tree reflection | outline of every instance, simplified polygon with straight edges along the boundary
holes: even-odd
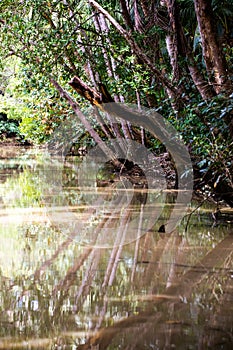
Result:
[[[144,192],[139,190],[136,200],[120,212],[116,210],[108,211],[98,207],[98,197],[95,206],[86,205],[77,189],[77,201],[75,201],[75,189],[72,185],[72,201],[69,206],[74,222],[69,227],[69,234],[63,232],[58,224],[41,208],[24,208],[24,216],[19,223],[16,219],[16,211],[7,212],[2,208],[0,227],[2,235],[10,225],[6,218],[12,221],[12,239],[17,242],[14,259],[8,261],[11,273],[7,275],[0,269],[0,347],[7,349],[15,348],[88,349],[148,349],[152,347],[160,349],[179,348],[187,348],[190,344],[201,349],[221,344],[226,350],[232,343],[233,320],[232,316],[233,264],[233,238],[228,227],[211,227],[207,225],[208,213],[200,212],[198,217],[193,216],[189,222],[189,233],[185,234],[182,226],[171,233],[158,233],[159,226],[168,219],[172,206],[167,204],[162,212],[158,223],[142,236],[141,231],[144,218]],[[134,227],[134,239],[128,240],[127,231],[137,213],[137,223]],[[107,200],[111,199],[111,191],[101,189],[101,194]],[[111,235],[111,244],[104,246],[103,234]],[[0,257],[6,259],[10,255],[1,248]],[[88,240],[77,241],[77,234],[84,238],[83,229]],[[69,178],[67,174],[65,191],[69,192]],[[64,207],[54,207],[58,216]]]

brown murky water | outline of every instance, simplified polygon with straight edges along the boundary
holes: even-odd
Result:
[[[178,349],[233,349],[233,228],[230,214],[226,213],[224,221],[213,221],[212,213],[216,210],[215,206],[206,203],[190,216],[185,217],[175,230],[169,233],[158,232],[160,227],[168,222],[174,207],[175,196],[174,192],[139,190],[113,184],[109,187],[98,187],[94,180],[92,187],[80,186],[78,175],[80,159],[69,159],[65,164],[51,163],[42,151],[3,147],[0,152],[0,349]],[[193,203],[190,212],[197,207],[197,203]],[[180,217],[182,206],[177,210]]]

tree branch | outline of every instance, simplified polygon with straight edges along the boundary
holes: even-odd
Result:
[[[179,90],[173,86],[169,80],[156,68],[149,58],[141,49],[135,41],[132,36],[130,31],[126,31],[113,17],[94,0],[89,0],[89,2],[93,7],[104,15],[108,20],[118,31],[124,38],[127,41],[135,55],[146,65],[150,68],[150,69],[156,76],[160,83],[167,88],[172,92],[174,96],[173,95],[174,98],[179,96],[180,94]]]
[[[54,86],[59,93],[61,97],[67,100],[67,101],[72,108],[74,112],[85,127],[91,136],[99,146],[104,153],[111,159],[113,163],[117,168],[122,166],[121,162],[117,160],[114,153],[106,144],[100,137],[96,131],[95,131],[90,123],[86,117],[82,112],[79,107],[77,102],[64,90],[56,80],[50,77],[50,81]],[[75,76],[73,80],[76,82],[74,89],[78,92],[79,91],[80,95],[84,97],[94,105],[101,107],[102,101],[100,95],[97,93],[78,78]],[[72,82],[71,80],[71,86]]]

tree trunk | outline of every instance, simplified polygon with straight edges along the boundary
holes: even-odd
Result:
[[[167,49],[169,56],[172,69],[172,80],[176,81],[176,83],[179,79],[180,74],[180,70],[178,64],[178,41],[177,36],[178,30],[177,32],[176,17],[176,5],[174,0],[165,0],[170,21],[170,31],[168,35],[166,37],[166,43]]]
[[[178,64],[178,54],[182,57],[186,57],[188,69],[192,79],[197,89],[204,100],[208,100],[212,98],[216,95],[216,83],[214,89],[212,84],[205,79],[202,73],[198,68],[196,63],[194,59],[192,50],[184,34],[183,28],[180,21],[179,9],[176,5],[176,0],[166,0],[163,2],[165,6],[166,5],[170,22],[170,29],[165,29],[166,31],[171,30],[171,33],[168,34],[166,38],[167,50],[169,55],[171,66],[172,66],[173,80],[179,79],[180,71]],[[206,55],[206,66],[210,67],[210,71],[212,71],[212,65],[210,61]],[[167,90],[169,95],[171,99],[172,97],[171,90]],[[161,26],[160,22],[156,23]],[[216,43],[216,35],[214,39]],[[226,74],[226,71],[223,72]]]
[[[106,64],[108,76],[116,80],[119,80],[119,78],[116,74],[115,70],[116,64],[114,58],[110,56],[109,55],[103,41],[103,47],[102,49],[104,60]],[[94,23],[97,31],[100,32],[100,35],[105,34],[109,32],[109,28],[106,22],[105,17],[101,13],[99,14],[95,13],[93,19],[94,19]],[[122,123],[122,131],[126,139],[132,139],[127,123],[123,122]],[[112,120],[111,122],[111,117],[109,116],[112,127],[117,137],[121,137],[120,131],[118,125],[113,125]],[[118,102],[123,100],[123,96],[118,96],[116,93],[114,96],[114,102]],[[107,42],[110,47],[112,45],[110,40],[107,36]]]
[[[121,7],[122,11],[122,15],[124,19],[124,20],[127,25],[131,30],[133,29],[133,25],[131,19],[129,11],[125,0],[120,0]]]
[[[215,94],[212,85],[210,85],[208,81],[206,81],[202,73],[198,68],[196,63],[194,59],[192,50],[184,34],[184,31],[180,20],[180,16],[179,9],[176,5],[176,1],[170,0],[165,0],[169,16],[172,33],[166,37],[167,48],[169,55],[173,73],[173,77],[174,81],[179,80],[181,74],[180,69],[178,65],[178,55],[182,57],[186,57],[187,61],[188,70],[195,85],[198,91],[204,100],[211,99]]]
[[[207,82],[198,68],[193,58],[192,54],[187,54],[188,58],[188,68],[192,79],[195,85],[201,96],[205,101],[210,99],[214,97],[215,93],[212,86]]]
[[[206,64],[206,68],[211,82],[213,76],[213,82],[214,88],[217,94],[222,93],[232,93],[232,83],[231,83],[226,69],[226,65],[223,53],[217,39],[216,30],[213,20],[213,11],[210,0],[194,0],[195,10],[202,43],[203,56]]]
[[[151,12],[149,11],[151,11],[150,6],[151,8],[150,3],[148,0],[140,0],[139,3],[140,1],[140,5],[141,7],[145,18],[148,19],[150,15]]]
[[[179,88],[173,86],[169,79],[166,78],[159,69],[156,68],[154,64],[141,48],[140,48],[130,32],[126,31],[112,16],[95,1],[93,0],[89,0],[89,2],[93,7],[104,15],[108,20],[118,31],[122,36],[128,43],[130,46],[132,51],[136,56],[139,60],[141,62],[147,66],[154,74],[157,78],[160,83],[170,91],[170,96],[171,94],[173,99],[179,98],[182,93],[183,92],[179,90]]]

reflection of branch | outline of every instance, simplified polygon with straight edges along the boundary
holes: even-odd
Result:
[[[138,226],[137,238],[135,243],[134,260],[132,271],[131,278],[131,283],[134,279],[134,277],[136,269],[138,257],[140,241],[143,218],[144,204],[141,204],[140,211],[139,221]]]
[[[119,254],[118,253],[122,248],[122,238],[124,238],[125,228],[127,231],[128,220],[130,215],[130,211],[126,209],[126,213],[121,217],[121,221],[119,227],[114,244],[114,248],[112,250],[111,254],[106,271],[103,284],[102,283],[102,287],[106,287],[107,285],[111,285],[112,282],[114,277],[115,277],[116,267],[118,263],[118,258]]]
[[[218,304],[214,313],[211,313],[209,319],[206,320],[206,324],[200,340],[199,342],[199,346],[204,349],[205,348],[216,348],[216,343],[221,344],[224,337],[225,341],[223,346],[226,345],[228,340],[230,344],[233,344],[233,336],[232,329],[233,325],[232,312],[232,300],[233,280],[229,274],[228,278],[224,276],[225,278],[224,285],[218,283],[218,290],[220,285],[224,291],[218,299]],[[230,265],[232,267],[232,260]],[[227,346],[224,347],[227,348]]]
[[[67,296],[70,288],[73,284],[76,278],[76,274],[79,269],[83,264],[90,254],[95,248],[91,247],[86,247],[85,246],[84,251],[75,263],[68,271],[64,279],[55,287],[53,291],[53,295],[56,295],[57,291],[60,290],[62,291],[62,295],[60,299],[59,298],[59,303],[56,307],[54,313],[56,317],[57,312],[62,304],[64,300]],[[97,238],[99,233],[102,229],[108,218],[104,218],[98,225],[98,226],[95,231],[95,239],[93,243],[94,245]]]
[[[59,300],[58,304],[55,308],[54,314],[56,318],[56,316],[64,300],[67,296],[70,288],[74,283],[76,279],[76,274],[85,261],[89,256],[92,253],[91,259],[94,259],[96,255],[95,252],[98,252],[98,249],[91,247],[87,247],[89,248],[84,248],[84,252],[78,257],[73,266],[69,269],[64,278],[53,290],[53,295],[56,295],[58,290],[62,291],[62,294]],[[116,270],[118,264],[119,258],[124,242],[127,229],[127,225],[131,214],[131,210],[126,210],[125,214],[121,218],[120,216],[121,221],[117,236],[115,242],[116,248],[113,248],[114,256],[111,255],[110,261],[107,270],[108,285],[112,285],[111,284],[115,276]],[[114,215],[115,210],[111,215],[103,218],[100,222],[95,229],[93,233],[94,237],[92,244],[93,246],[99,243],[98,239],[98,235],[101,234],[103,229],[115,219]],[[84,280],[76,296],[76,309],[77,307],[77,302],[80,296],[84,297],[83,293],[85,285],[85,280]],[[86,279],[95,277],[91,276],[92,266],[92,262],[90,262],[90,267],[86,274]],[[121,201],[118,204],[116,211],[119,210]],[[101,243],[101,237],[100,240]]]
[[[61,291],[61,294],[58,300],[57,304],[54,309],[54,317],[56,318],[60,316],[60,309],[63,304],[63,302],[66,298],[68,295],[70,288],[75,282],[77,278],[77,272],[82,266],[93,250],[92,248],[87,248],[85,247],[83,252],[78,258],[73,265],[68,271],[66,274],[64,279],[54,288],[52,293],[54,297],[55,296],[56,296],[58,291]],[[81,287],[81,291],[83,291],[82,285]]]
[[[187,297],[191,293],[193,289],[193,285],[194,285],[202,278],[204,274],[208,274],[208,272],[212,271],[212,265],[217,267],[223,265],[226,258],[231,254],[233,247],[233,236],[227,236],[211,251],[198,263],[192,268],[184,274],[180,281],[178,281],[177,285],[169,287],[167,291],[169,295],[180,295],[182,291]]]
[[[170,265],[166,285],[167,288],[171,286],[172,284],[176,282],[176,270],[177,266],[176,265],[176,261],[178,261],[179,257],[179,251],[180,253],[179,247],[182,240],[181,236],[180,236],[176,234],[174,237],[173,242],[173,244],[171,245],[173,253],[173,261]]]
[[[182,303],[181,302],[181,295],[185,301],[192,293],[194,286],[203,280],[204,275],[207,277],[209,272],[213,273],[212,269],[213,263],[217,266],[222,265],[233,249],[233,236],[228,236],[222,241],[210,252],[193,268],[187,272],[177,281],[176,285],[168,287],[166,291],[166,295],[154,299],[154,304],[167,302],[170,298],[170,303],[174,306],[176,305],[178,310],[180,310],[187,305]],[[82,346],[82,350],[89,349],[92,347],[99,346],[102,350],[107,349],[115,337],[121,333],[123,339],[125,334],[129,334],[129,327],[131,330],[131,338],[132,340],[134,329],[136,330],[137,343],[138,345],[141,339],[139,329],[138,327],[143,328],[147,325],[147,334],[151,333],[151,328],[156,326],[162,315],[154,312],[154,307],[150,307],[150,309],[145,312],[135,316],[129,317],[116,323],[111,327],[105,328],[96,333],[94,336],[89,338],[86,344]],[[142,333],[143,339],[146,339],[144,331]]]
[[[34,279],[37,280],[39,279],[42,272],[51,265],[60,254],[73,242],[75,237],[76,237],[77,233],[81,231],[84,225],[84,223],[78,223],[78,227],[75,227],[73,231],[74,232],[70,232],[69,237],[61,244],[60,245],[55,252],[50,258],[43,262],[41,266],[35,271],[34,275]],[[93,206],[85,213],[90,216],[96,212],[96,210],[95,206]],[[100,199],[95,203],[97,207],[101,203],[102,199]]]
[[[150,262],[151,261],[156,261],[160,262],[163,255],[168,242],[170,238],[170,235],[167,235],[161,239],[157,242],[152,241],[153,237],[151,234],[147,234],[145,238],[144,248],[142,253],[141,260],[141,261],[136,262],[138,263],[142,262],[148,265],[143,275],[143,282],[145,286],[151,279],[157,272],[154,267]],[[153,247],[152,254],[148,260],[148,252],[151,247]],[[176,234],[176,232],[175,231],[172,235]],[[170,250],[170,247],[167,248]]]
[[[80,268],[86,260],[90,254],[92,250],[92,248],[84,248],[83,252],[76,261],[74,265],[69,269],[65,277],[62,282],[61,282],[54,288],[53,292],[53,296],[56,296],[58,291],[61,291],[61,295],[56,306],[54,310],[54,314],[55,318],[60,316],[60,313],[59,313],[61,305],[62,305],[64,300],[67,296],[70,288],[74,283],[77,277],[76,273]]]
[[[126,234],[128,229],[128,225],[129,225],[131,211],[128,209],[127,209],[123,217],[123,219],[121,223],[123,227],[123,231],[120,224],[119,232],[121,236],[120,242],[119,243],[117,247],[117,251],[115,257],[113,267],[109,278],[108,285],[111,286],[115,277],[117,268],[119,262],[120,254],[121,254],[125,239]]]
[[[82,283],[78,291],[75,296],[75,302],[73,311],[76,312],[78,311],[78,305],[77,305],[80,298],[81,298],[81,296],[83,301],[87,296],[90,290],[92,284],[92,280],[93,280],[97,270],[100,257],[100,249],[96,248],[92,250],[90,257],[89,267],[85,273],[85,275],[82,280]]]
[[[191,217],[194,213],[196,211],[201,207],[202,207],[202,205],[213,195],[211,194],[210,194],[200,202],[192,211],[184,216],[185,217],[187,216],[188,217],[187,222],[185,228],[185,232],[187,232],[189,224]]]

